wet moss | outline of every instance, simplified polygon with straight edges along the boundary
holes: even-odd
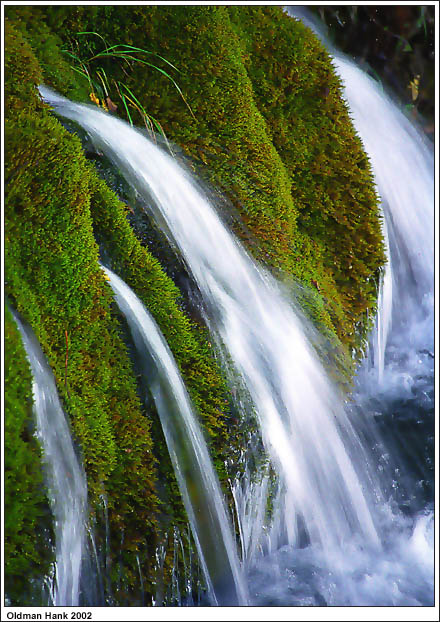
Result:
[[[353,130],[347,107],[343,101],[341,83],[332,66],[330,57],[318,39],[301,23],[273,8],[267,8],[263,14],[254,7],[230,7],[234,27],[240,32],[245,64],[253,85],[255,98],[268,126],[272,140],[289,175],[292,199],[298,210],[297,231],[313,243],[321,265],[321,277],[315,283],[325,299],[339,337],[344,344],[352,344],[356,325],[361,322],[367,309],[374,308],[376,297],[376,276],[384,260],[382,237],[379,225],[377,199],[373,185],[371,167],[360,140]],[[302,262],[292,261],[292,273],[301,278]]]
[[[359,331],[364,337],[368,326],[366,310],[375,308],[377,275],[384,258],[377,202],[369,162],[356,135],[341,95],[341,86],[325,49],[309,30],[282,12],[279,7],[155,7],[104,7],[92,12],[82,6],[64,18],[65,38],[76,42],[75,28],[93,30],[99,24],[101,33],[112,43],[121,42],[142,47],[165,57],[180,70],[173,74],[192,109],[193,115],[169,80],[144,66],[134,66],[126,74],[110,60],[103,64],[106,72],[117,80],[123,79],[138,96],[146,109],[161,122],[167,135],[187,152],[199,174],[224,192],[239,212],[250,237],[238,223],[235,228],[256,257],[274,269],[299,280],[303,286],[317,293],[307,298],[315,301],[305,309],[315,322],[337,336],[348,351],[359,344]]]
[[[138,543],[146,542],[153,558],[156,528],[157,498],[155,494],[155,459],[153,455],[148,414],[144,412],[138,398],[126,348],[121,338],[119,325],[112,312],[112,293],[98,264],[98,248],[94,239],[90,211],[90,177],[79,139],[69,133],[41,106],[29,106],[24,98],[21,110],[15,110],[6,120],[6,223],[5,232],[7,293],[16,308],[33,328],[53,370],[59,392],[71,421],[75,436],[81,447],[88,480],[92,509],[104,493],[108,497],[111,531],[116,536],[124,528],[127,533],[125,549],[135,551]],[[8,49],[12,51],[19,36],[8,40]],[[146,584],[150,579],[147,571]]]
[[[196,408],[200,414],[220,472],[224,474],[227,409],[224,380],[216,363],[205,330],[191,321],[178,306],[180,292],[149,252],[138,243],[126,220],[127,208],[97,175],[94,168],[85,159],[80,140],[65,129],[38,100],[30,105],[20,90],[16,110],[6,120],[7,185],[6,190],[6,270],[8,295],[35,331],[54,373],[58,389],[81,449],[87,474],[92,513],[98,515],[102,496],[108,501],[111,533],[115,539],[115,550],[120,550],[119,533],[125,532],[122,555],[129,599],[131,568],[137,568],[136,554],[147,541],[148,555],[143,556],[145,590],[151,583],[154,548],[159,536],[157,516],[171,513],[167,523],[180,522],[183,526],[187,520],[154,408],[141,406],[136,382],[111,292],[98,263],[99,251],[95,236],[103,250],[111,254],[113,267],[141,297],[162,329],[178,362]],[[21,43],[22,35],[8,23],[8,50]],[[160,505],[156,493],[158,475],[166,489]],[[38,67],[30,48],[26,46],[26,51]]]
[[[127,216],[130,207],[120,201],[116,196],[92,169],[91,210],[95,235],[100,242],[102,252],[111,259],[112,267],[138,295],[157,322],[176,359],[195,406],[201,414],[208,437],[213,439],[219,434],[221,438],[216,447],[219,451],[226,441],[225,433],[224,404],[222,397],[226,390],[220,370],[213,357],[210,345],[208,332],[202,327],[191,321],[178,305],[181,293],[170,278],[166,274],[157,260],[138,241],[128,223]]]
[[[7,55],[11,54],[14,47],[18,52],[9,60],[14,79],[10,80],[6,71],[5,74],[5,83],[9,88],[30,89],[35,92],[35,85],[41,84],[44,72],[44,84],[53,88],[58,92],[68,97],[88,101],[88,85],[75,70],[70,58],[64,51],[64,45],[61,36],[48,26],[45,20],[40,18],[39,14],[35,12],[32,6],[7,6],[5,10],[6,19],[5,23],[9,39],[12,43],[11,37],[18,38],[18,45],[12,46]],[[17,71],[22,64],[21,81]],[[13,34],[10,30],[10,26],[13,22]]]

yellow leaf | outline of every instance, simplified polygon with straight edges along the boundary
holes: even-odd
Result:
[[[98,98],[95,94],[94,92],[93,92],[89,94],[89,96],[92,102],[96,104],[98,107],[100,104],[100,102]]]
[[[408,87],[409,88],[411,89],[412,101],[416,100],[418,96],[419,90],[420,75],[416,75],[412,81],[410,83]]]

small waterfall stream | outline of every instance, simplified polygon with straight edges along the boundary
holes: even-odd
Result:
[[[314,17],[301,7],[287,7],[287,11],[291,16],[301,20],[317,34],[332,54],[334,67],[343,81],[344,95],[349,106],[355,128],[361,139],[371,162],[384,216],[384,234],[388,255],[388,263],[381,282],[378,318],[378,339],[376,347],[376,363],[381,385],[383,385],[385,368],[385,353],[389,341],[395,355],[405,352],[408,356],[420,349],[433,349],[434,269],[434,160],[433,147],[419,129],[411,123],[395,102],[384,91],[382,85],[362,71],[355,63],[333,48],[326,39],[322,26]],[[392,365],[388,367],[388,373],[393,369]]]
[[[230,524],[218,481],[210,459],[207,447],[176,364],[168,347],[155,322],[131,289],[115,274],[107,268],[103,268],[109,278],[118,306],[127,319],[136,348],[143,362],[143,371],[157,409],[178,483],[191,526],[207,584],[212,605],[248,605],[247,591],[241,572]]]
[[[38,438],[43,449],[43,458],[49,499],[53,510],[56,545],[56,566],[53,602],[54,606],[78,606],[80,597],[80,584],[82,560],[86,553],[87,485],[84,471],[76,455],[67,421],[60,403],[53,375],[39,344],[31,329],[22,322],[16,313],[12,313],[19,329],[30,365],[33,377],[34,408]]]
[[[391,341],[396,339],[398,332],[404,340],[407,349],[433,348],[434,232],[434,185],[433,180],[434,168],[433,153],[422,133],[418,131],[392,101],[383,92],[378,84],[353,64],[340,56],[334,56],[334,62],[344,84],[344,92],[352,113],[355,125],[371,161],[381,200],[389,241],[389,253],[392,267],[391,271],[394,294],[393,303],[385,290],[381,312],[391,314],[395,330],[390,332]],[[401,340],[400,349],[406,348]],[[386,341],[381,348],[386,349]]]

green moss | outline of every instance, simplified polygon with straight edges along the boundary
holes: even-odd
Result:
[[[153,555],[156,529],[157,499],[155,495],[155,460],[153,455],[149,420],[141,408],[126,348],[121,338],[119,325],[111,310],[113,296],[98,264],[98,249],[94,239],[90,214],[90,174],[78,138],[68,133],[46,109],[31,107],[23,99],[22,108],[6,119],[6,224],[5,231],[7,292],[17,309],[32,327],[52,367],[59,392],[71,421],[75,435],[82,449],[92,508],[103,494],[107,495],[110,514],[111,532],[117,540],[121,529],[126,529],[125,550],[134,552],[139,544],[147,541],[151,559]],[[8,40],[8,49],[12,51],[19,37]]]
[[[181,293],[170,278],[165,273],[157,260],[137,240],[127,221],[128,206],[122,203],[100,178],[91,171],[93,182],[91,198],[91,209],[96,237],[100,242],[103,251],[110,257],[115,270],[137,294],[154,317],[176,359],[194,403],[201,413],[206,430],[211,437],[222,436],[220,446],[225,444],[224,422],[221,417],[223,404],[221,396],[225,391],[218,368],[210,350],[209,336],[207,332],[189,320],[178,304]]]
[[[36,85],[40,84],[42,80],[42,72],[33,52],[29,44],[18,30],[12,27],[11,23],[6,18],[5,23],[5,37],[8,41],[8,46],[5,47],[4,67],[5,83],[5,107],[12,115],[16,109],[22,109],[25,101],[28,109],[35,109],[40,104],[36,89]]]
[[[33,328],[52,367],[59,392],[82,450],[93,512],[99,519],[100,498],[105,494],[109,505],[111,532],[117,541],[122,530],[125,535],[121,554],[129,593],[132,568],[137,568],[135,555],[147,541],[148,554],[144,555],[145,584],[151,579],[153,552],[158,536],[157,515],[170,512],[168,523],[187,521],[158,420],[151,406],[146,417],[138,398],[137,387],[111,291],[98,264],[98,248],[94,236],[100,241],[102,249],[111,252],[113,266],[144,301],[163,331],[177,360],[215,456],[220,473],[224,473],[224,454],[228,452],[227,431],[227,406],[224,381],[212,354],[206,331],[191,321],[179,307],[180,292],[155,259],[137,241],[126,220],[127,207],[119,201],[84,158],[79,139],[65,130],[43,105],[29,106],[26,99],[21,99],[21,106],[6,121],[7,186],[6,191],[6,259],[7,291],[16,306]],[[162,508],[158,506],[155,485],[157,474],[161,480],[163,495]],[[8,41],[8,50],[14,51],[14,42],[22,37],[9,24],[8,28],[15,36]]]
[[[238,420],[232,420],[226,386],[222,371],[214,357],[208,331],[203,327],[190,320],[180,305],[181,293],[164,271],[160,264],[136,238],[127,220],[127,214],[131,208],[119,200],[91,167],[91,210],[95,235],[104,256],[111,258],[111,267],[131,287],[154,317],[174,356],[202,426],[218,473],[224,483],[226,479],[224,463],[239,439]],[[162,498],[172,516],[181,521],[187,520],[180,501],[180,496],[159,420],[156,418],[153,424],[154,451],[158,459],[159,478],[163,487]]]
[[[101,62],[109,78],[124,81],[136,94],[147,111],[160,121],[169,137],[183,147],[197,165],[197,172],[222,190],[239,210],[243,223],[234,227],[260,261],[297,279],[313,293],[307,297],[306,311],[335,344],[336,335],[348,351],[359,343],[358,329],[365,336],[367,310],[376,307],[376,276],[384,258],[377,204],[369,163],[351,123],[348,112],[341,96],[341,87],[326,51],[309,30],[286,15],[277,7],[107,7],[77,7],[67,12],[59,7],[31,10],[53,27],[62,21],[66,43],[84,54],[100,42],[75,35],[79,31],[98,30],[110,44],[121,42],[145,48],[166,58],[180,70],[175,76],[194,113],[195,119],[169,80],[144,65],[123,69],[109,59]]]
[[[353,341],[348,336],[368,308],[374,307],[376,295],[375,275],[384,261],[382,238],[378,222],[377,200],[372,181],[371,167],[360,140],[353,130],[347,108],[343,101],[341,84],[331,65],[330,57],[317,38],[313,38],[306,27],[274,8],[268,8],[262,13],[254,7],[230,7],[233,22],[241,36],[245,64],[254,88],[254,96],[270,130],[272,140],[289,174],[292,197],[299,211],[298,229],[317,245],[319,257],[325,268],[319,286],[327,300],[336,291],[341,302],[340,306],[331,310],[339,336],[344,343]]]
[[[355,133],[341,95],[341,87],[326,51],[309,30],[283,13],[279,7],[155,7],[96,7],[93,11],[81,6],[66,15],[63,26],[73,42],[80,24],[82,30],[98,30],[111,43],[121,42],[146,48],[163,56],[179,68],[178,82],[194,113],[194,119],[171,83],[145,66],[133,67],[125,74],[113,63],[104,64],[107,75],[124,80],[137,95],[146,109],[161,122],[168,137],[183,147],[196,165],[198,173],[223,191],[238,209],[243,222],[234,227],[255,256],[269,266],[295,278],[312,291],[306,311],[334,342],[336,334],[348,351],[358,343],[359,326],[363,337],[367,328],[366,311],[375,307],[377,274],[384,258],[377,203],[369,162]],[[55,12],[49,11],[48,18],[53,24]]]
[[[65,52],[61,37],[54,32],[31,6],[9,6],[5,8],[6,24],[13,22],[15,32],[14,37],[19,37],[20,43],[19,54],[12,59],[11,65],[15,78],[18,78],[17,69],[17,64],[23,63],[22,80],[9,80],[5,71],[6,83],[20,88],[35,89],[34,85],[43,83],[42,76],[44,72],[44,85],[53,87],[57,91],[68,97],[78,100],[89,101],[89,89],[87,80],[80,77],[71,66],[71,61]],[[21,48],[22,44],[28,50],[25,55]]]
[[[4,324],[5,342],[4,371],[5,391],[4,398],[5,412],[4,471],[5,535],[4,539],[5,549],[5,592],[12,605],[29,604],[41,588],[41,579],[48,570],[53,558],[50,512],[42,475],[41,450],[36,438],[32,412],[32,377],[18,330],[9,310],[5,307]],[[37,582],[32,587],[32,581]]]

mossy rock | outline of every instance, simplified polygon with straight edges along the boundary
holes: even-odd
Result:
[[[113,296],[98,263],[98,248],[94,239],[90,211],[90,177],[79,139],[67,132],[45,108],[30,106],[23,100],[23,107],[6,119],[6,225],[5,230],[7,294],[14,305],[32,327],[52,367],[59,392],[71,421],[75,436],[81,448],[88,479],[89,495],[92,509],[104,493],[108,499],[112,536],[118,540],[121,529],[126,529],[126,550],[148,541],[150,555],[145,557],[147,567],[154,553],[157,527],[156,520],[158,502],[155,492],[156,473],[150,431],[150,422],[139,401],[127,351],[121,338],[119,325],[111,311]],[[18,36],[8,42],[8,50],[14,51],[14,41],[20,41]],[[146,586],[151,579],[150,568],[145,568]]]
[[[102,65],[109,78],[126,83],[153,117],[160,121],[168,137],[182,147],[191,158],[199,174],[227,195],[242,217],[234,228],[256,258],[272,268],[296,279],[312,292],[313,304],[306,306],[306,311],[320,327],[337,336],[348,351],[360,344],[369,327],[367,319],[375,310],[378,271],[385,261],[378,206],[369,161],[354,130],[343,98],[340,81],[323,46],[307,28],[287,15],[278,7],[154,7],[79,7],[69,13],[55,9],[40,13],[53,25],[63,14],[65,38],[85,58],[101,44],[95,37],[78,37],[78,29],[99,31],[111,45],[122,43],[140,47],[165,58],[180,70],[174,73],[154,55],[149,60],[169,71],[177,82],[191,111],[171,81],[154,69],[135,63],[129,72],[113,59],[99,59],[89,63],[92,71]],[[124,107],[119,102],[119,113],[124,115]]]
[[[119,533],[125,533],[122,552],[127,584],[125,597],[130,603],[133,573],[129,568],[137,568],[136,555],[143,551],[144,588],[147,594],[154,578],[152,563],[155,547],[163,530],[158,524],[158,517],[170,512],[166,525],[176,522],[185,525],[187,520],[154,407],[145,408],[138,395],[139,390],[110,288],[98,263],[99,252],[95,234],[103,249],[111,248],[112,264],[141,297],[161,327],[177,360],[202,422],[220,471],[224,475],[224,452],[228,450],[226,427],[228,404],[225,398],[225,383],[208,343],[206,331],[190,320],[178,305],[179,291],[157,261],[137,241],[126,220],[127,208],[104,183],[84,156],[80,140],[65,129],[38,100],[34,86],[18,86],[15,112],[6,119],[7,186],[6,191],[6,290],[13,304],[33,328],[53,370],[58,389],[82,453],[87,475],[92,514],[102,522],[100,508],[102,497],[107,499],[114,550],[120,550]],[[8,22],[8,51],[18,56],[21,48],[34,61],[38,78],[41,73],[30,48],[23,40],[23,24],[20,33]],[[159,502],[156,491],[158,477],[165,497]]]

